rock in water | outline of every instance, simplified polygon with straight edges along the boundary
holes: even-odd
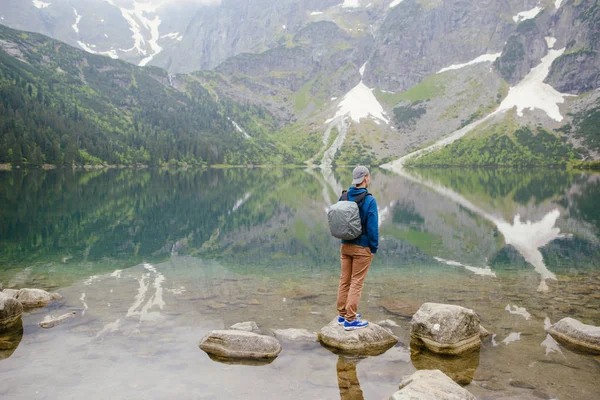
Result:
[[[76,314],[75,312],[71,312],[58,317],[47,316],[39,325],[43,328],[52,328],[68,320],[73,318]]]
[[[230,327],[231,330],[235,330],[251,332],[259,334],[261,334],[261,331],[255,321],[248,321],[246,322],[236,323]]]
[[[1,292],[8,296],[13,298],[17,298],[16,297],[18,293],[18,290],[12,289],[5,289]]]
[[[23,311],[23,307],[21,303],[17,300],[7,295],[0,291],[0,331],[6,330],[8,329],[20,321]]]
[[[563,319],[551,326],[546,330],[552,337],[562,344],[577,351],[594,354],[600,354],[600,328],[592,325],[587,325],[573,318],[568,317]]]
[[[20,301],[25,308],[45,307],[51,302],[60,298],[59,294],[51,294],[43,290],[37,289],[20,289],[16,295],[16,299]]]
[[[214,358],[225,361],[230,360],[271,360],[277,357],[282,349],[281,345],[278,340],[272,337],[258,334],[251,332],[235,330],[217,330],[211,332],[201,340],[199,347]]]
[[[276,338],[280,340],[298,343],[316,343],[318,339],[316,332],[311,332],[305,329],[298,329],[290,328],[288,329],[284,329],[274,330],[273,332]]]
[[[469,352],[479,348],[481,344],[480,335],[480,319],[474,311],[460,306],[432,303],[424,303],[412,319],[411,337],[416,345],[422,342],[423,346],[436,353],[451,355],[458,355],[462,353]]]
[[[318,338],[321,344],[335,352],[342,354],[371,356],[382,354],[398,342],[396,338],[385,329],[374,323],[370,323],[366,328],[350,331],[345,331],[344,328],[337,323],[337,318],[334,318],[329,324],[322,328],[318,334]]]
[[[457,384],[439,370],[422,370],[416,372],[402,380],[400,384],[400,390],[391,396],[389,400],[411,400],[415,399],[424,400],[477,400],[475,396]]]

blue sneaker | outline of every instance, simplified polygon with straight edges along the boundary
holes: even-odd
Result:
[[[339,326],[343,325],[345,318],[341,316],[338,315],[337,320]],[[361,314],[357,312],[355,320],[356,318],[357,320],[361,318]]]
[[[367,321],[363,321],[359,319],[355,319],[354,321],[350,322],[345,320],[343,324],[343,326],[346,331],[355,330],[367,327],[369,323]]]

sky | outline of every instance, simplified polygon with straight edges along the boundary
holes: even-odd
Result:
[[[108,2],[111,2],[121,6],[131,5],[134,1],[139,3],[152,4],[158,5],[161,4],[189,4],[212,5],[217,5],[221,3],[221,0],[112,0]]]
[[[178,4],[176,3],[182,4],[189,3],[207,5],[213,5],[220,4],[222,0],[147,0],[143,0],[139,2],[144,2],[156,4],[166,3],[171,4]]]

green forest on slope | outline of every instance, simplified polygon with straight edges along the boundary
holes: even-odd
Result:
[[[461,139],[437,151],[425,154],[420,157],[407,160],[406,165],[422,167],[457,166],[490,167],[505,166],[521,167],[530,166],[564,166],[575,157],[575,152],[565,137],[555,135],[541,127],[537,127],[535,132],[527,126],[519,127],[512,135],[503,135],[496,133],[487,136]]]
[[[178,90],[172,87],[167,72],[154,67],[142,68],[120,61],[87,53],[41,35],[21,32],[0,26],[0,163],[37,166],[47,163],[58,165],[89,164],[158,165],[170,162],[175,164],[185,162],[193,165],[227,163],[233,164],[264,163],[275,158],[281,162],[295,162],[293,156],[279,150],[264,133],[274,130],[274,119],[266,111],[253,105],[236,103],[225,99],[216,102],[205,88],[187,76],[176,76]],[[232,121],[244,127],[250,138],[237,130]]]

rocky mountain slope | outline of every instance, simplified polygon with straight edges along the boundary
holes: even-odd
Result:
[[[90,164],[160,165],[167,162],[174,163],[203,164],[263,162],[279,152],[266,133],[275,130],[272,118],[262,109],[224,99],[217,103],[210,93],[195,80],[188,76],[172,77],[165,71],[155,67],[141,68],[125,62],[87,53],[41,35],[16,31],[0,25],[0,164],[27,165],[39,166],[46,163],[55,165]]]
[[[427,146],[444,137],[443,146],[465,137],[489,137],[494,133],[512,136],[519,127],[529,127],[536,141],[539,124],[553,137],[567,138],[567,152],[590,159],[598,158],[598,133],[593,121],[597,120],[600,79],[598,55],[599,7],[596,0],[505,0],[498,1],[442,0],[398,0],[274,1],[270,0],[176,1],[161,4],[148,0],[88,0],[75,5],[68,1],[22,3],[0,0],[10,6],[0,12],[3,23],[46,33],[80,47],[139,64],[167,67],[175,81],[191,79],[202,84],[217,99],[229,99],[267,109],[275,118],[278,128],[271,131],[271,139],[288,152],[314,164],[328,165],[360,162],[379,163]],[[74,19],[74,26],[57,22]],[[488,144],[494,147],[497,135]]]

